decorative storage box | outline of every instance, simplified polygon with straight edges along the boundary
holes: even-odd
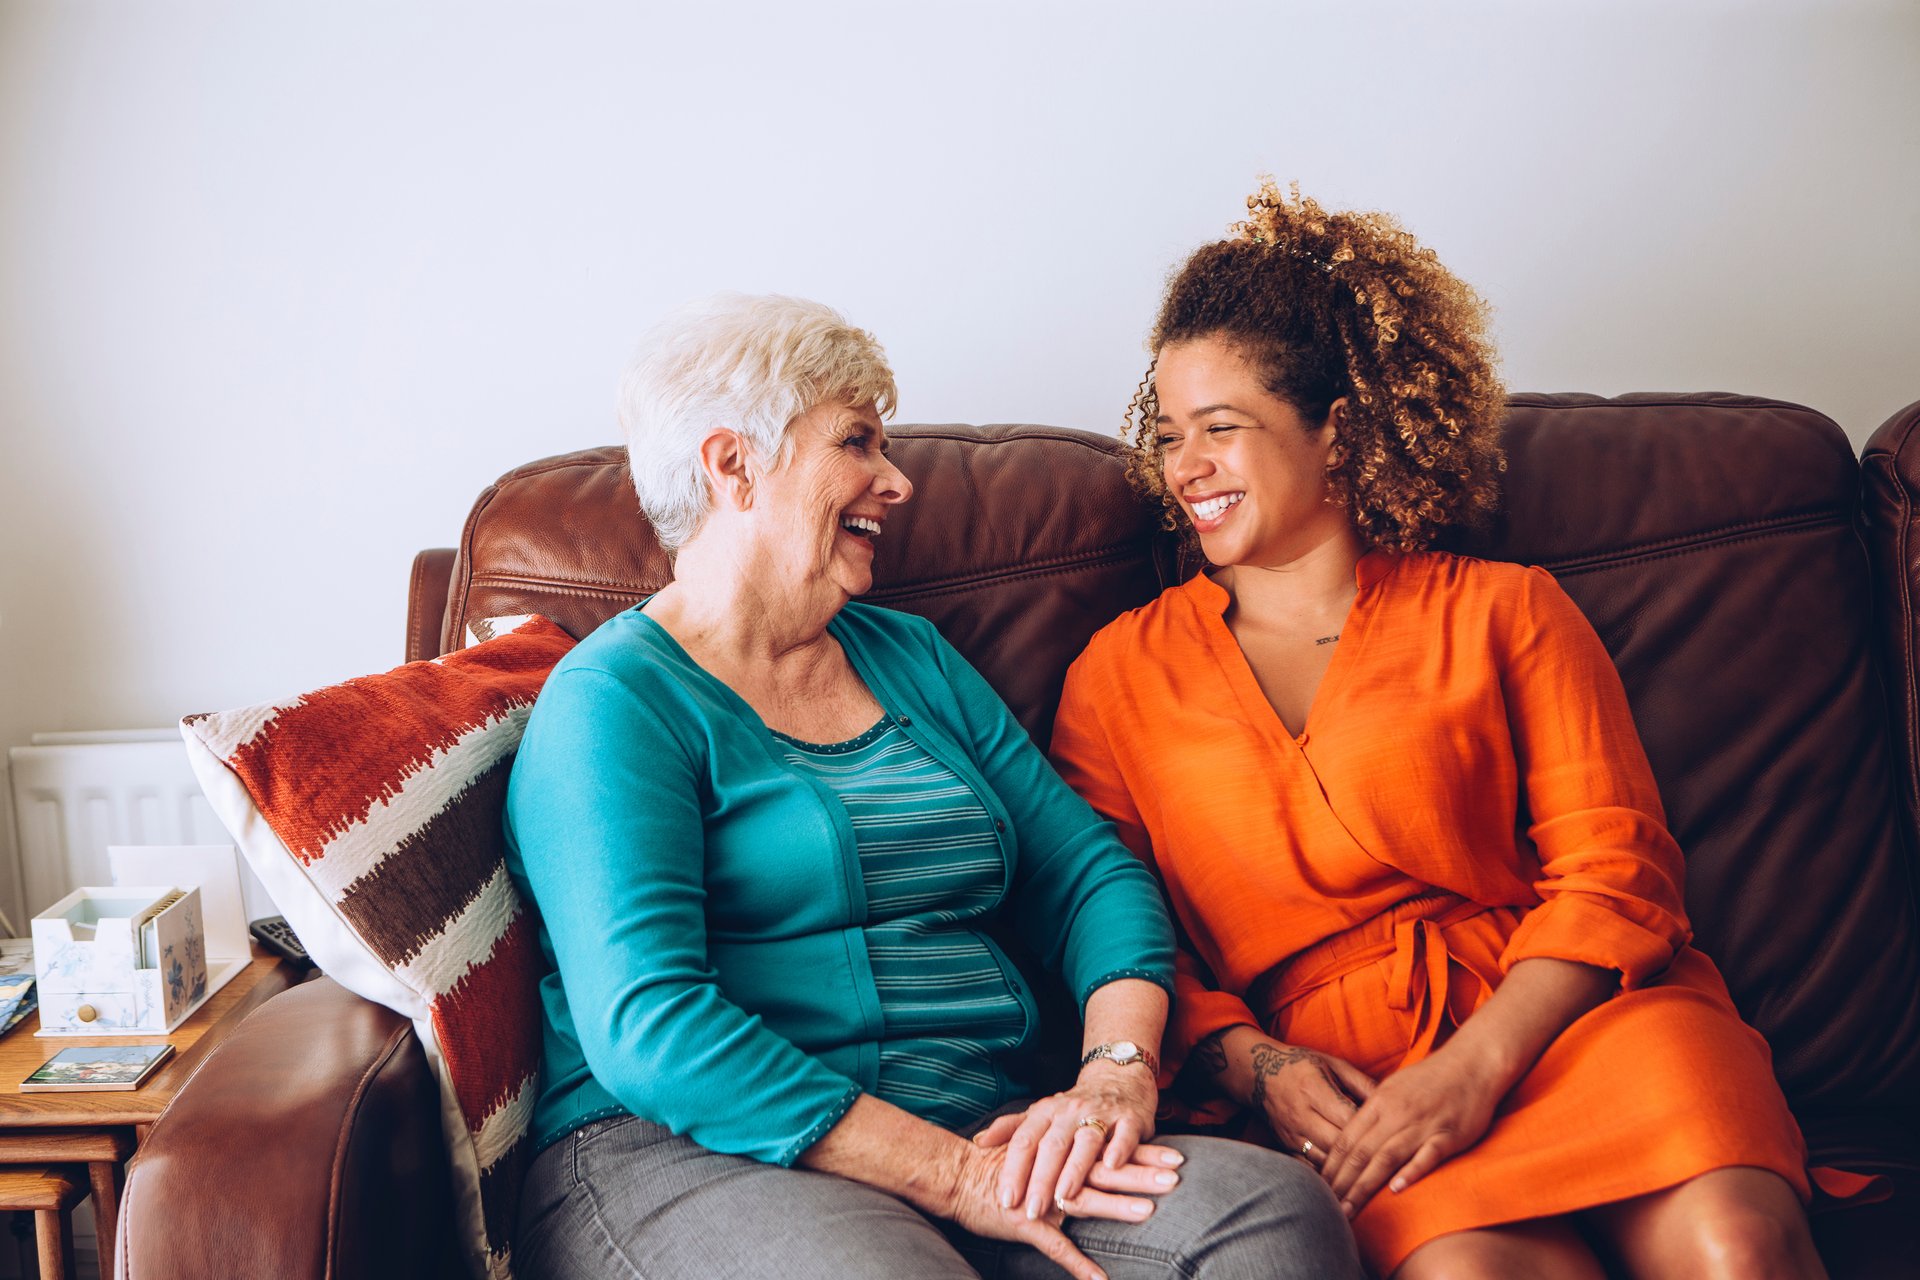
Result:
[[[71,1033],[168,1032],[206,995],[208,976],[199,889],[121,886],[80,888],[32,920],[42,1031]]]

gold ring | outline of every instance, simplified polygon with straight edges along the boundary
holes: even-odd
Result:
[[[1313,1143],[1309,1140],[1304,1140],[1301,1153],[1305,1156],[1310,1156],[1315,1148]]]
[[[1068,1208],[1063,1196],[1057,1194],[1054,1198],[1054,1203],[1057,1210],[1065,1217],[1068,1213]]]
[[[1081,1120],[1076,1129],[1092,1127],[1098,1131],[1103,1142],[1109,1137],[1109,1127],[1102,1121],[1097,1118],[1089,1116]]]

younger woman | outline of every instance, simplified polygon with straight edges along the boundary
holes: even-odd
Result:
[[[1593,1241],[1635,1277],[1823,1276],[1802,1208],[1810,1192],[1803,1143],[1771,1072],[1767,1044],[1741,1021],[1712,962],[1688,945],[1682,864],[1613,664],[1586,620],[1545,571],[1435,552],[1435,540],[1493,510],[1502,399],[1477,297],[1386,216],[1335,213],[1266,185],[1236,237],[1198,249],[1167,290],[1132,428],[1138,474],[1214,567],[1103,629],[1070,671],[1052,749],[1066,778],[1157,867],[1183,935],[1169,1048],[1193,1080],[1257,1115],[1259,1136],[1318,1167],[1350,1215],[1366,1261],[1381,1276],[1601,1277]]]

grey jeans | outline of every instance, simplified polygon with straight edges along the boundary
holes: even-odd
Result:
[[[1059,1280],[1065,1273],[1029,1246],[989,1240],[927,1218],[892,1195],[834,1175],[714,1153],[649,1121],[628,1117],[592,1123],[547,1148],[533,1163],[523,1188],[514,1269],[521,1280],[657,1280],[777,1277],[781,1280],[974,1280]],[[1317,1174],[1295,1159],[1248,1144],[1199,1136],[1157,1139],[1185,1153],[1181,1182],[1142,1224],[1070,1218],[1067,1233],[1114,1280],[1308,1280],[1357,1280],[1361,1273],[1352,1236],[1334,1198]]]

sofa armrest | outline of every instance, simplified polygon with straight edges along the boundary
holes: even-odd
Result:
[[[440,656],[443,625],[451,588],[451,578],[457,552],[452,548],[431,548],[419,552],[414,559],[410,577],[405,660],[410,662]]]
[[[156,1122],[130,1167],[121,1213],[115,1273],[119,1280],[185,1280],[205,1276],[214,1258],[222,1275],[277,1277],[452,1277],[463,1273],[455,1238],[448,1157],[441,1137],[437,1091],[423,1051],[407,1019],[352,995],[327,978],[317,978],[274,997],[253,1013],[216,1048]]]
[[[1920,527],[1916,498],[1920,496],[1920,401],[1894,414],[1877,430],[1862,449],[1864,535],[1875,576],[1875,620],[1880,633],[1894,741],[1900,768],[1898,789],[1906,811],[1909,834],[1920,830],[1920,599],[1920,562],[1914,558]]]

